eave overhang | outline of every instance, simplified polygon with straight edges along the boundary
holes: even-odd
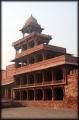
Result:
[[[21,58],[31,54],[33,53],[34,54],[36,52],[38,52],[42,50],[48,51],[61,53],[66,54],[66,49],[61,47],[54,46],[50,45],[43,44],[39,45],[24,51],[21,53],[16,54],[16,58],[10,61],[12,62],[17,61],[15,60],[21,59]]]
[[[68,65],[73,65],[77,66],[78,65],[77,61],[78,62],[76,57],[71,56],[67,55],[62,55],[60,56],[46,60],[36,63],[27,65],[28,66],[19,67],[21,68],[16,68],[14,75],[16,75],[26,73],[37,71],[49,68],[53,67],[51,68],[56,67],[61,65],[70,64]]]
[[[32,33],[20,39],[15,42],[12,43],[12,46],[16,48],[16,47],[20,45],[20,47],[23,43],[29,41],[27,40],[31,40],[35,38],[34,37],[38,39],[39,37],[39,39],[42,38],[43,40],[43,38],[47,40],[51,40],[53,38],[49,35],[42,34],[35,32]]]

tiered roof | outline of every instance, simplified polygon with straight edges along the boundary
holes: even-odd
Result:
[[[41,27],[38,23],[36,19],[31,15],[27,20],[20,31],[24,34],[27,33],[31,33],[35,31],[38,32],[42,32],[43,28],[41,28]]]

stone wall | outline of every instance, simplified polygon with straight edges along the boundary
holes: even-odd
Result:
[[[73,108],[77,107],[78,99],[77,101],[78,93],[78,70],[76,69],[72,70],[71,69],[70,73],[67,77],[67,85],[65,87],[65,98],[64,98],[67,102],[67,106],[68,106],[72,108]]]
[[[62,109],[67,108],[65,109],[69,108],[73,109],[77,109],[78,105],[77,106],[78,100],[77,101],[78,91],[78,84],[77,86],[78,82],[78,70],[74,70],[70,71],[70,73],[67,77],[67,84],[63,87],[65,88],[65,92],[64,99],[63,100],[59,100],[45,101],[47,100],[43,101],[38,101],[40,100],[36,101],[20,101],[22,105],[28,106],[43,107],[51,107],[55,109]]]
[[[71,97],[69,96],[76,97],[78,96],[78,70],[74,69],[75,70],[71,70],[69,75],[67,77],[67,85],[65,87],[65,97]]]

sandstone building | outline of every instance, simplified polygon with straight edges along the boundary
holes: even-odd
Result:
[[[31,105],[38,106],[50,106],[54,108],[77,108],[77,94],[78,70],[77,66],[78,68],[77,58],[70,54],[66,52],[66,48],[50,45],[49,44],[49,43],[52,38],[50,35],[42,34],[42,32],[43,28],[39,25],[36,19],[31,15],[27,20],[24,25],[22,29],[20,30],[23,34],[23,38],[20,39],[13,43],[12,45],[16,51],[16,53],[15,58],[10,62],[14,62],[14,64],[6,66],[6,70],[1,70],[2,80],[2,99],[10,99],[17,102],[17,101],[23,104],[31,106]]]

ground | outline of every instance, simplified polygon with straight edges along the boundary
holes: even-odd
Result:
[[[68,118],[72,119],[70,118],[77,119],[78,114],[77,111],[77,110],[68,109],[60,110],[55,110],[52,108],[48,108],[44,107],[46,108],[42,107],[38,108],[39,107],[35,108],[37,107],[19,107],[17,108],[8,108],[2,109],[1,115],[2,119],[5,118],[6,119],[11,118],[9,119],[14,118],[19,118],[17,119],[21,118],[19,119],[23,118],[21,119],[26,118],[26,119],[30,118],[34,118],[32,119],[37,118],[41,118],[39,119],[44,118],[53,118],[51,119],[58,118]]]

